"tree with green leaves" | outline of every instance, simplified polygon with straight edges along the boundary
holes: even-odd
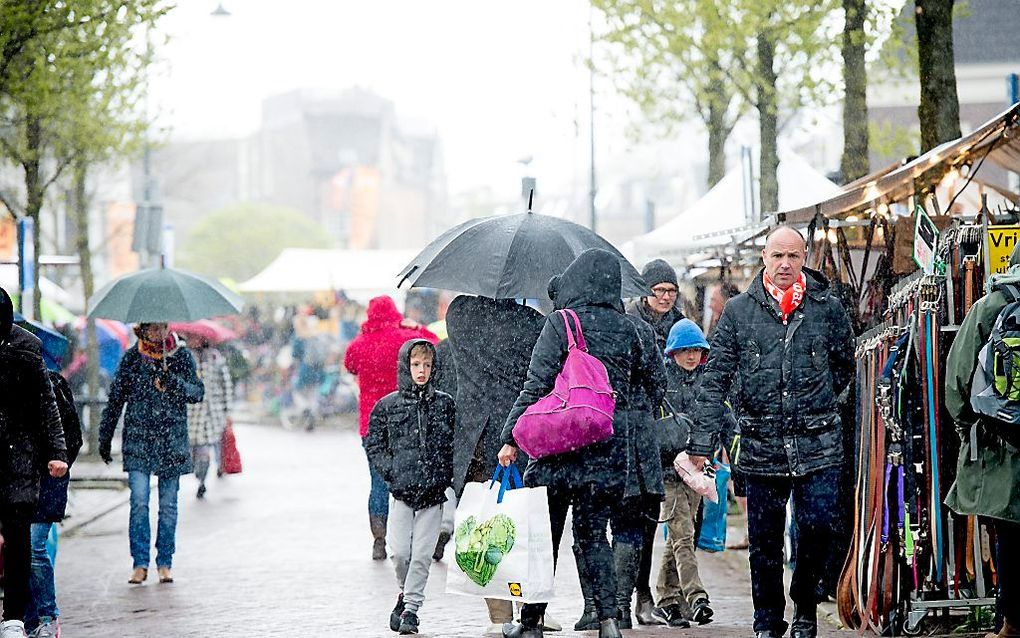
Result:
[[[284,207],[263,204],[245,203],[222,209],[207,216],[196,225],[182,244],[178,261],[184,267],[217,278],[228,278],[240,281],[247,280],[271,263],[284,248],[329,248],[333,243],[327,231],[300,211]]]
[[[689,116],[692,106],[708,127],[713,128],[713,104],[717,131],[727,135],[743,106],[752,106],[758,113],[760,137],[760,204],[762,212],[778,209],[778,158],[777,139],[784,114],[792,114],[807,105],[825,103],[836,88],[823,70],[836,54],[828,18],[836,7],[836,0],[595,0],[595,5],[606,14],[610,27],[606,40],[620,48],[616,58],[626,63],[616,69],[622,77],[617,80],[646,112],[656,111],[680,121]],[[709,145],[718,176],[725,167],[725,156],[720,152],[726,138],[717,134]]]
[[[708,186],[712,187],[726,174],[725,144],[734,126],[747,107],[727,81],[727,69],[735,69],[745,63],[746,51],[737,50],[729,40],[732,31],[728,18],[722,13],[726,6],[698,0],[663,2],[652,0],[594,0],[593,4],[604,16],[607,29],[597,37],[607,48],[607,65],[618,90],[638,105],[648,120],[659,125],[669,133],[695,116],[705,126],[708,136]]]
[[[845,184],[868,174],[870,170],[868,137],[869,129],[867,98],[867,71],[865,59],[867,44],[866,26],[869,14],[868,0],[843,0],[844,24],[842,43],[844,94],[843,122],[844,146],[841,161],[841,174]]]
[[[21,185],[0,184],[0,200],[15,217],[27,217],[35,221],[35,287],[38,291],[40,242],[43,231],[39,218],[47,193],[69,166],[82,159],[87,163],[114,150],[123,150],[125,138],[137,137],[147,124],[137,104],[144,93],[144,71],[150,56],[135,50],[134,44],[141,30],[153,27],[170,6],[163,0],[77,0],[73,3],[51,0],[30,3],[4,0],[0,4],[0,109],[0,159],[22,171]],[[34,311],[38,317],[41,299],[36,295]]]

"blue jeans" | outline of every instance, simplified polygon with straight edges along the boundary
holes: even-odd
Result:
[[[54,619],[59,616],[56,600],[54,572],[54,564],[55,554],[51,556],[48,545],[49,538],[55,527],[53,523],[32,523],[30,532],[31,546],[30,594],[25,613],[26,631],[31,632],[39,625],[42,618]]]
[[[371,488],[368,503],[369,516],[375,516],[386,517],[389,513],[389,492],[388,487],[384,480],[370,466],[371,482]]]
[[[825,569],[828,548],[833,539],[839,488],[840,468],[828,468],[797,478],[745,475],[748,501],[749,556],[754,612],[754,631],[773,630],[780,634],[786,631],[783,573],[783,550],[787,503],[792,495],[794,521],[798,531],[798,541],[793,561],[795,565],[789,595],[795,605],[795,615],[809,621],[815,620],[816,590]]]
[[[127,476],[131,494],[130,503],[129,530],[130,548],[135,567],[148,569],[150,562],[151,528],[149,513],[150,487],[150,474],[138,471],[130,471]],[[179,477],[158,477],[158,517],[156,543],[156,566],[171,568],[174,551],[177,519],[177,500],[179,485]]]

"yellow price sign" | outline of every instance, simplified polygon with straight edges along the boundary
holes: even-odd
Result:
[[[1009,265],[1010,257],[1020,238],[1020,225],[994,225],[988,227],[988,275],[1005,273]]]

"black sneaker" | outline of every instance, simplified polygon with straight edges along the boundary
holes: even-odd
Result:
[[[404,610],[400,616],[399,634],[403,635],[416,634],[418,633],[419,620],[415,612]]]
[[[690,628],[690,622],[684,617],[681,606],[677,604],[673,604],[665,607],[654,607],[651,613],[652,616],[668,626],[676,628]]]
[[[389,625],[391,630],[395,632],[400,631],[401,621],[401,616],[404,610],[404,604],[403,595],[402,593],[398,595],[396,604],[392,611],[391,610]]]
[[[692,620],[699,625],[704,625],[710,623],[714,614],[714,613],[707,598],[699,598],[692,606]]]

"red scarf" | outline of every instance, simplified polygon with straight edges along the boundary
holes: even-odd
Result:
[[[163,344],[157,342],[153,342],[143,339],[139,336],[138,345],[139,353],[146,357],[156,360],[162,360],[164,355],[168,357],[173,355],[178,349],[179,345],[174,333],[170,333]]]
[[[775,285],[768,273],[763,271],[763,283],[765,288],[774,299],[778,302],[782,315],[784,325],[786,324],[790,314],[800,306],[803,301],[806,290],[806,277],[802,271],[794,284],[784,291]]]

